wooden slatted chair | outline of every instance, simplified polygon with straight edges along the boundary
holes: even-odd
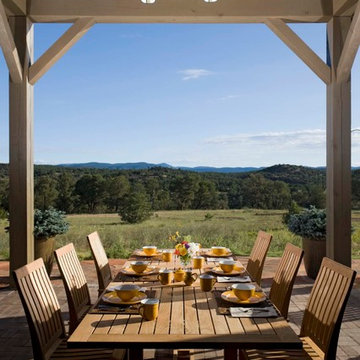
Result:
[[[95,263],[98,281],[99,289],[98,288],[99,297],[113,279],[112,276],[111,269],[109,264],[108,259],[102,244],[101,240],[97,231],[95,231],[87,236],[92,255]]]
[[[62,359],[77,360],[83,360],[90,359],[94,360],[119,359],[123,359],[126,352],[125,350],[116,350],[116,351],[104,349],[67,349],[65,330],[58,300],[41,257],[33,262],[14,271],[14,278],[27,319],[30,331],[34,358],[36,360],[58,360]]]
[[[279,264],[270,289],[269,297],[272,302],[278,309],[283,317],[287,319],[290,300],[291,295],[293,287],[304,253],[302,249],[295,246],[289,243],[287,243],[283,254]]]
[[[63,281],[68,303],[70,316],[69,329],[70,334],[75,330],[80,321],[90,308],[91,302],[87,281],[74,247],[72,243],[60,248],[55,251],[55,256]]]
[[[263,231],[259,231],[255,243],[253,247],[248,261],[246,270],[254,281],[260,285],[262,276],[263,269],[267,253],[272,239],[272,235]]]
[[[246,358],[251,360],[260,359],[316,359],[335,360],[339,334],[345,308],[357,273],[351,269],[328,258],[324,258],[322,262],[320,270],[312,289],[304,315],[300,333],[300,337],[303,342],[303,350],[284,351],[246,350]],[[243,356],[245,352],[241,352]]]

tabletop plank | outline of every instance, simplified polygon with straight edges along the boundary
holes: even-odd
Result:
[[[104,315],[98,314],[87,314],[72,334],[70,338],[74,341],[81,342],[86,342],[95,329],[95,328],[94,324],[98,324],[103,316]]]
[[[129,315],[123,314],[118,314],[115,319],[110,330],[109,329],[109,334],[123,334],[124,331],[126,326],[129,319]]]
[[[293,341],[298,338],[297,336],[291,328],[287,321],[284,318],[280,317],[278,318],[268,318],[269,324],[271,325],[280,341]],[[290,329],[292,331],[289,331],[289,327]]]
[[[155,330],[155,334],[169,334],[170,319],[171,313],[172,290],[172,287],[163,287],[161,290],[161,301],[159,307],[159,315],[156,324]]]
[[[94,333],[99,334],[106,334],[109,332],[116,317],[116,314],[104,314],[101,320],[97,325],[97,326],[94,331]]]
[[[124,334],[138,334],[139,332],[142,321],[142,319],[141,315],[135,314],[134,315],[130,315],[128,322],[125,329]]]
[[[183,334],[184,332],[184,315],[183,310],[184,306],[183,301],[183,286],[173,287],[172,302],[171,321],[170,334]]]
[[[255,321],[254,322],[254,318],[239,318],[245,331],[245,333],[259,334],[260,335],[261,333]]]
[[[154,321],[146,321],[136,314],[87,314],[69,340],[68,347],[102,347],[111,348],[124,346],[131,349],[154,348],[214,348],[218,349],[234,347],[247,348],[262,348],[266,349],[277,348],[301,348],[301,342],[289,325],[283,318],[233,318],[229,315],[219,314],[217,310],[217,302],[212,292],[205,293],[201,291],[198,280],[191,286],[186,286],[182,283],[175,283],[169,286],[163,286],[156,280],[147,281],[146,277],[142,278],[130,277],[121,274],[118,278],[123,282],[133,282],[139,285],[155,291],[154,296],[160,299],[158,318]],[[178,266],[174,262],[168,263],[163,262],[158,259],[144,259],[161,268]],[[193,270],[197,273],[203,273],[215,266],[217,262],[207,262],[203,270]],[[216,288],[225,290],[232,283],[216,284]],[[118,282],[114,282],[109,286],[118,285]],[[129,265],[128,261],[125,266]]]
[[[157,319],[154,321],[147,321],[144,319],[143,318],[139,334],[153,334],[158,319]],[[160,299],[161,295],[161,288],[159,287],[155,288],[153,288],[151,289],[155,291],[154,298]],[[160,311],[160,305],[159,307],[159,313]]]
[[[217,304],[213,293],[209,292],[205,293],[207,297],[209,307],[215,332],[217,334],[225,334],[230,333],[230,331],[224,315],[219,315],[217,312]]]
[[[157,348],[156,347],[162,348],[166,347],[171,348],[216,348],[221,349],[221,348],[233,346],[245,348],[293,348],[291,349],[301,348],[302,345],[300,340],[296,342],[289,340],[279,341],[279,338],[273,335],[268,335],[264,334],[260,336],[256,334],[245,334],[241,336],[237,334],[193,334],[189,335],[185,334],[159,334],[157,337],[152,334],[144,334],[140,336],[137,334],[123,334],[122,336],[111,334],[93,334],[89,336],[87,343],[91,346],[96,347],[103,347],[112,348],[115,344],[119,347],[122,344],[127,347]],[[79,344],[70,339],[70,343],[74,347]],[[80,347],[87,347],[84,343],[80,343]]]
[[[206,293],[201,291],[202,290],[199,290],[195,292],[196,300],[196,304],[198,313],[200,332],[202,334],[215,334],[215,332],[213,324],[209,307]]]
[[[273,328],[266,318],[255,318],[254,321],[256,324],[261,334],[275,334],[275,332]]]
[[[198,316],[197,313],[195,298],[194,287],[185,287],[184,290],[184,297],[185,305],[184,303],[185,332],[187,334],[199,334],[199,325],[197,319]]]

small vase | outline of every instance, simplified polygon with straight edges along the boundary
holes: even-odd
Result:
[[[192,258],[186,258],[180,257],[180,259],[179,260],[182,267],[185,268],[189,266],[191,259]]]

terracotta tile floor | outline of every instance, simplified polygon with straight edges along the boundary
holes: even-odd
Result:
[[[1,351],[0,360],[23,360],[32,359],[32,352],[28,329],[24,313],[17,292],[7,287],[9,266],[8,262],[0,262],[0,347]],[[345,313],[340,335],[337,358],[342,359],[360,360],[360,276],[358,275],[357,282],[353,290]],[[307,299],[312,287],[313,281],[305,276],[304,268],[301,267],[293,292],[290,305],[289,319],[294,330],[298,333]],[[97,283],[94,265],[91,261],[84,261],[82,263],[89,285],[91,296],[94,302],[97,294]],[[58,271],[54,268],[52,280],[64,314],[64,318],[67,320],[67,306],[66,299],[61,280],[57,277]],[[269,287],[279,259],[277,258],[268,258],[266,262],[263,277],[263,286],[266,291]],[[222,352],[218,351],[198,354],[195,354],[195,359],[222,359]],[[111,260],[111,264],[114,274],[125,260]],[[360,274],[360,260],[354,260],[353,267]],[[154,355],[152,351],[147,351],[145,355],[146,359],[152,359]]]

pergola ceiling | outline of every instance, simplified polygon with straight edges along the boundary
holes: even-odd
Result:
[[[212,3],[208,3],[202,0],[156,0],[154,4],[145,4],[138,0],[27,0],[3,0],[8,15],[21,15],[26,14],[34,22],[72,22],[76,19],[90,17],[100,23],[156,23],[160,22],[177,23],[260,23],[268,19],[282,19],[287,22],[327,22],[335,15],[352,16],[357,0],[219,0]]]
[[[0,42],[10,73],[9,97],[10,139],[10,192],[9,196],[10,212],[10,262],[11,271],[34,260],[33,216],[34,212],[33,185],[33,125],[34,121],[33,106],[33,86],[70,47],[78,40],[96,23],[264,23],[326,83],[327,99],[327,234],[327,256],[349,266],[351,264],[351,69],[360,44],[360,0],[219,0],[210,3],[203,0],[156,0],[154,4],[145,4],[140,0],[0,0]],[[326,64],[285,22],[327,23],[327,60]],[[32,58],[34,46],[34,23],[73,23],[34,63]]]

